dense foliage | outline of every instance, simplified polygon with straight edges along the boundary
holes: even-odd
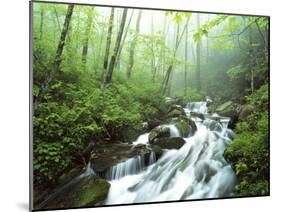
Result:
[[[268,97],[268,85],[264,85],[253,94],[247,97],[247,103],[253,106],[254,110],[246,119],[237,124],[236,129],[237,135],[225,151],[225,156],[232,164],[239,181],[235,188],[233,195],[241,196],[258,195],[264,195],[269,193],[269,163],[268,159],[269,155],[269,119],[268,106],[269,102]]]

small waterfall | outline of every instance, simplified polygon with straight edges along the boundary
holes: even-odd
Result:
[[[180,133],[176,126],[172,124],[166,126],[169,127],[170,131],[170,137],[181,137]]]
[[[152,151],[149,157],[149,165],[154,164],[156,161],[156,156],[155,152]]]
[[[144,156],[143,155],[139,155],[135,157],[127,160],[112,167],[109,173],[108,175],[107,173],[107,178],[111,180],[116,180],[128,175],[131,175],[136,174],[142,170],[145,166]]]
[[[231,142],[232,130],[226,128],[230,118],[220,117],[215,114],[215,119],[208,115],[207,102],[194,102],[187,105],[185,110],[187,114],[194,112],[202,114],[206,117],[203,122],[195,122],[197,130],[193,136],[183,139],[187,142],[178,150],[167,150],[162,157],[155,161],[155,155],[151,154],[149,158],[149,166],[131,174],[119,174],[124,177],[115,177],[114,180],[110,181],[111,185],[107,199],[105,204],[117,204],[151,202],[181,200],[189,199],[212,198],[227,196],[232,189],[236,181],[235,175],[231,167],[225,160],[223,156],[226,144]],[[171,137],[178,137],[180,134],[174,125],[169,125]],[[118,165],[119,172],[124,173],[125,166],[129,166],[129,164],[123,164],[123,168]],[[196,117],[192,118],[196,121]],[[129,162],[132,166],[132,161]],[[126,168],[131,170],[132,168]]]
[[[207,102],[191,102],[193,103],[188,103],[184,109],[186,113],[195,112],[195,113],[206,114],[208,113]]]
[[[85,171],[79,176],[77,177],[81,178],[86,177],[91,175],[95,175],[95,173],[91,166],[91,163],[90,160],[85,168]]]
[[[143,133],[145,134],[141,134],[137,139],[134,143],[133,141],[133,145],[143,144],[147,144],[148,143],[148,139],[149,133]]]

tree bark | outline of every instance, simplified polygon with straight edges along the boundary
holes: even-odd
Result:
[[[41,102],[42,98],[46,93],[52,80],[53,80],[54,74],[59,71],[59,67],[61,63],[61,58],[63,51],[66,37],[70,23],[73,12],[74,6],[73,4],[70,4],[68,7],[66,16],[65,17],[64,25],[61,34],[59,43],[57,47],[55,59],[51,70],[44,84],[41,89],[37,99],[34,104],[34,109],[36,110],[38,105]]]
[[[105,85],[110,83],[112,79],[112,73],[113,75],[114,68],[116,61],[116,57],[118,53],[120,46],[121,41],[123,33],[126,20],[128,10],[126,7],[123,11],[122,18],[119,29],[115,44],[115,45],[112,56],[111,57],[110,63],[108,67],[106,75],[105,75],[103,84]]]
[[[111,14],[109,20],[109,24],[107,36],[106,43],[104,59],[103,72],[103,77],[104,79],[107,69],[108,65],[108,61],[110,49],[111,43],[112,32],[114,20],[114,8],[111,9]]]
[[[136,34],[134,35],[132,43],[130,47],[129,54],[129,60],[126,72],[128,78],[132,77],[131,76],[132,70],[134,63],[134,57],[136,44],[140,29],[140,23],[142,11],[140,9],[139,11],[136,24]]]

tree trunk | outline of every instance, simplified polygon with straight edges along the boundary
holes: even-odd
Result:
[[[166,92],[170,93],[169,83],[171,76],[173,68],[173,61],[168,67],[165,78],[164,77],[163,88],[163,94],[166,94]],[[175,47],[173,55],[174,59],[176,57],[176,53],[180,42],[179,35],[179,27],[180,27],[178,23],[176,33],[176,38]]]
[[[105,51],[104,62],[103,69],[104,67],[103,73],[103,77],[104,79],[107,69],[108,65],[108,61],[110,49],[112,33],[113,26],[114,20],[114,8],[111,9],[111,14],[109,20],[109,24],[107,36]]]
[[[134,63],[134,54],[136,53],[134,53],[140,29],[140,23],[142,11],[140,9],[139,11],[136,24],[136,33],[133,38],[133,40],[130,47],[129,54],[129,60],[126,72],[128,78],[132,77],[131,76],[132,70]]]
[[[200,67],[201,64],[200,60],[201,46],[201,42],[202,41],[198,40],[196,46],[196,57],[197,63],[196,61],[197,65],[196,75],[197,81],[197,91],[200,92],[201,88],[201,79],[200,79],[201,77],[200,70],[201,72]],[[200,14],[197,14],[197,28],[199,31],[200,25]]]
[[[169,65],[164,78],[162,85],[162,93],[165,94],[166,94],[167,90],[171,89],[167,87],[170,85],[169,84],[169,80],[172,78],[170,76],[172,73],[174,62],[172,61],[170,65]],[[187,20],[182,32],[180,36],[179,31],[180,30],[179,25],[177,25],[176,42],[174,51],[173,56],[174,59],[176,56],[177,51],[180,43],[184,34],[185,30],[188,25],[188,20]]]
[[[44,39],[43,38],[43,33],[44,19],[44,10],[45,9],[41,8],[41,12],[40,16],[41,14],[40,27],[40,40]]]
[[[56,18],[57,23],[59,31],[60,32],[61,32],[61,28],[58,15],[57,11],[55,6],[53,7]]]
[[[120,55],[121,53],[126,40],[127,34],[129,30],[130,25],[134,12],[133,10],[132,12],[126,28],[123,38],[121,42],[120,46],[116,59],[116,64],[115,66],[119,68],[120,68]]]
[[[93,11],[94,7],[89,13],[88,15],[87,24],[86,28],[85,35],[83,43],[82,56],[82,63],[84,67],[82,68],[85,69],[86,67],[87,60],[88,46],[90,33],[93,20]]]
[[[253,95],[254,91],[254,62],[253,49],[252,42],[253,44],[252,37],[252,29],[250,25],[249,30],[249,54],[250,62],[249,66],[251,74],[250,84],[251,88],[251,92]]]
[[[73,13],[74,5],[70,4],[68,7],[66,17],[65,15],[65,19],[63,29],[61,33],[60,40],[57,48],[56,53],[55,59],[51,70],[43,86],[42,87],[38,97],[34,104],[34,109],[36,110],[39,103],[41,102],[42,98],[46,93],[52,80],[53,80],[54,75],[58,70],[59,72],[59,67],[61,63],[61,58],[63,51],[65,43],[66,36],[67,34],[71,19]]]
[[[187,93],[187,69],[188,53],[188,27],[186,28],[185,41],[185,58],[184,73],[185,73],[184,76],[185,74],[184,79],[184,94],[186,97]]]
[[[128,10],[127,8],[123,10],[122,19],[120,25],[120,26],[116,40],[115,45],[113,52],[113,55],[111,57],[110,63],[108,67],[107,72],[105,75],[103,84],[105,85],[111,82],[115,64],[116,62],[116,57],[118,53],[120,46],[121,41],[123,33],[126,20]]]

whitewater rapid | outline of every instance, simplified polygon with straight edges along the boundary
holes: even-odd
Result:
[[[235,175],[231,167],[224,159],[223,154],[226,146],[231,140],[233,133],[227,126],[230,118],[220,117],[216,114],[208,114],[208,110],[205,102],[195,102],[187,105],[184,109],[187,115],[195,121],[197,128],[196,133],[191,137],[183,138],[186,142],[179,150],[165,150],[163,156],[156,161],[155,153],[150,154],[149,166],[145,166],[141,156],[136,157],[115,166],[112,171],[112,175],[109,181],[111,185],[105,204],[119,204],[149,202],[169,201],[193,199],[212,198],[223,197],[227,196],[232,189],[236,181]],[[148,144],[148,133],[144,133],[132,145]],[[171,136],[176,137],[181,137],[175,125],[169,125]],[[190,115],[195,112],[205,116],[204,120]]]

